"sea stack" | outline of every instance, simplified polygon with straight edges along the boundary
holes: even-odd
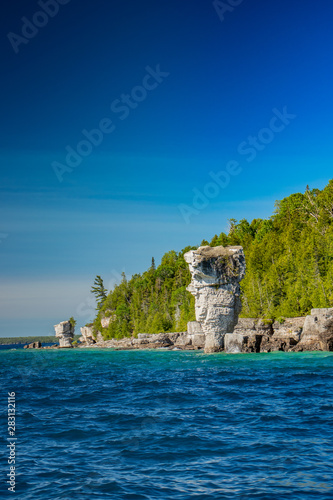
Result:
[[[59,346],[62,348],[71,348],[74,336],[74,326],[69,322],[71,321],[64,321],[56,325],[54,325],[55,331],[55,336],[59,338]]]
[[[233,333],[234,328],[238,321],[238,316],[241,310],[240,289],[240,282],[245,274],[245,258],[242,247],[238,246],[220,247],[203,246],[184,254],[185,261],[189,264],[192,280],[187,289],[195,298],[195,309],[196,319],[205,335],[205,353],[211,353],[223,350],[224,344],[224,337],[226,333]]]

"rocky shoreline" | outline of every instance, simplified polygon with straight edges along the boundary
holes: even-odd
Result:
[[[233,333],[228,333],[223,336],[223,343],[218,352],[235,353],[266,353],[280,351],[289,352],[312,351],[333,351],[333,308],[327,309],[313,309],[310,316],[294,318],[287,318],[281,322],[268,320],[247,318],[240,318]],[[80,348],[88,347],[111,348],[118,350],[149,349],[190,350],[201,350],[205,349],[206,335],[202,332],[199,322],[189,322],[187,332],[162,333],[156,334],[139,334],[137,338],[133,337],[129,338],[104,340],[99,332],[98,338],[92,333],[92,328],[85,327],[80,330],[82,334]]]
[[[321,309],[312,309],[311,314],[305,317],[283,319],[276,321],[266,319],[238,318],[241,311],[240,284],[245,275],[246,266],[243,248],[239,246],[218,247],[202,246],[196,250],[192,250],[183,255],[188,264],[191,275],[191,282],[187,289],[195,298],[195,310],[196,320],[188,323],[186,332],[162,333],[153,334],[139,333],[136,337],[106,340],[100,331],[95,335],[91,326],[82,327],[79,347],[96,347],[111,348],[119,350],[146,349],[193,350],[203,349],[205,353],[223,352],[230,353],[258,353],[280,351],[288,352],[307,351],[333,351],[333,308]],[[71,348],[74,336],[74,327],[70,320],[55,325],[55,333],[59,340],[59,348]],[[101,328],[107,335],[107,329],[111,320],[110,316],[101,319]]]

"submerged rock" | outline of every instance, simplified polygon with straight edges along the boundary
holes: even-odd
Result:
[[[55,336],[60,339],[59,340],[59,346],[61,347],[68,348],[72,347],[72,344],[74,336],[74,328],[71,324],[70,321],[64,321],[54,326],[55,330]]]
[[[233,247],[216,247],[204,246],[184,254],[185,261],[189,264],[192,280],[187,289],[195,298],[195,306],[196,320],[200,325],[205,336],[205,352],[217,352],[223,349],[225,333],[232,333],[238,320],[238,315],[241,309],[240,292],[240,282],[245,274],[245,259],[242,247],[237,246]]]

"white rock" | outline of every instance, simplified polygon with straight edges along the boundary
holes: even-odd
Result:
[[[241,353],[243,348],[244,338],[244,336],[240,334],[235,333],[229,334],[231,333],[227,333],[224,337],[224,348],[226,353]]]
[[[74,328],[69,321],[64,321],[56,325],[54,325],[55,331],[55,336],[60,339],[59,340],[59,346],[62,347],[72,347],[72,344],[74,336]]]
[[[184,257],[189,266],[192,278],[191,282],[187,289],[195,298],[195,307],[196,319],[205,335],[205,352],[217,352],[223,349],[223,343],[224,335],[228,332],[232,332],[238,320],[238,315],[241,309],[240,292],[240,282],[245,274],[245,259],[242,247],[214,247],[204,246],[186,253]]]

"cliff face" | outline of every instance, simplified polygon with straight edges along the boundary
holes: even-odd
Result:
[[[333,308],[312,309],[311,314],[305,317],[293,318],[286,318],[283,323],[266,321],[248,318],[240,319],[236,326],[233,334],[226,334],[225,339],[225,351],[230,353],[237,352],[260,352],[291,351],[295,352],[304,351],[333,351]]]
[[[240,292],[240,282],[245,274],[245,259],[242,247],[213,247],[205,246],[189,252],[184,255],[185,261],[189,264],[192,280],[187,289],[195,298],[195,306],[196,320],[200,325],[205,336],[205,352],[217,352],[222,350],[224,345],[224,334],[233,332],[234,328],[238,321],[238,316],[241,309]]]
[[[72,347],[72,344],[74,336],[74,328],[69,321],[64,321],[54,326],[55,330],[55,336],[59,338],[59,346],[62,347],[68,348]]]

